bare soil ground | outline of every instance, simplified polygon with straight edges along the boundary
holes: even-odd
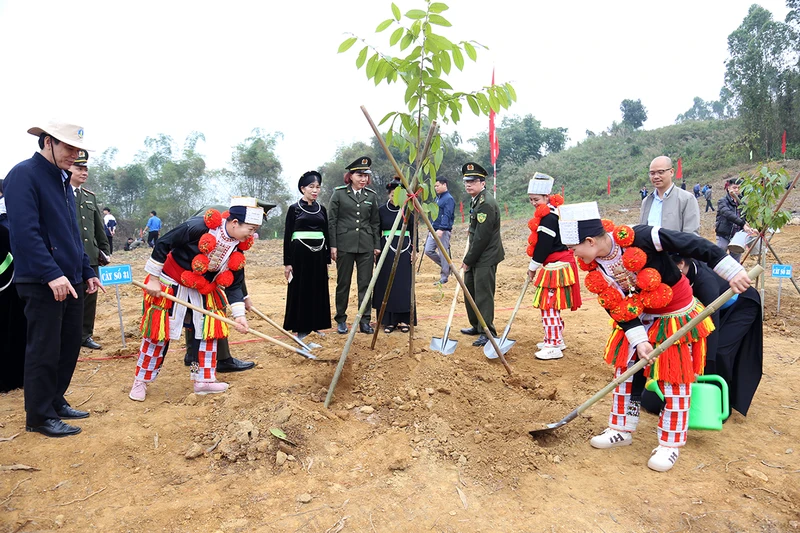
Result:
[[[721,432],[692,431],[675,469],[665,474],[649,470],[645,464],[655,443],[656,416],[644,415],[632,446],[604,451],[592,449],[587,440],[606,426],[609,398],[548,437],[533,441],[527,432],[535,422],[556,422],[610,381],[612,372],[599,358],[609,329],[607,315],[587,293],[582,310],[565,314],[567,351],[563,360],[539,361],[532,356],[542,336],[539,315],[527,305],[520,311],[510,336],[518,342],[507,355],[513,375],[484,357],[458,329],[466,325],[463,304],[459,305],[454,326],[458,349],[448,357],[428,349],[432,337],[441,337],[455,284],[452,279],[443,293],[431,284],[439,276],[427,258],[417,279],[419,324],[410,356],[407,334],[380,335],[375,351],[369,349],[370,336],[358,333],[330,409],[321,404],[346,338],[333,332],[309,339],[324,345],[315,362],[237,333],[232,336],[234,356],[258,362],[254,371],[220,375],[232,385],[228,393],[203,397],[192,394],[181,343],[176,342],[145,403],[129,401],[141,308],[140,292],[129,285],[120,288],[127,342],[122,348],[113,288],[100,299],[95,338],[104,345],[102,351],[83,350],[68,396],[72,405],[91,410],[91,417],[78,423],[84,430],[79,436],[57,440],[25,432],[22,390],[0,396],[0,532],[66,531],[263,532],[531,532],[576,531],[606,532],[753,531],[776,532],[800,530],[800,370],[798,342],[800,299],[791,284],[784,282],[780,314],[776,313],[777,281],[767,277],[764,378],[748,417],[734,413]],[[248,280],[254,304],[280,322],[286,300],[279,241],[264,241],[248,253]],[[507,221],[502,234],[508,255],[498,272],[496,325],[501,329],[509,318],[527,267],[525,221]],[[800,226],[789,226],[772,241],[785,262],[800,262]],[[139,276],[148,251],[114,254],[114,262],[130,262]],[[636,220],[637,208],[606,214],[620,222]],[[458,226],[452,252],[462,254],[466,226]],[[295,445],[285,445],[269,434],[270,428],[281,427]],[[711,238],[714,214],[703,217],[703,233]],[[277,333],[254,316],[250,325],[268,334]],[[28,465],[31,470],[8,470],[9,465]]]

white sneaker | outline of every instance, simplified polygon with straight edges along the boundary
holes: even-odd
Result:
[[[200,395],[205,395],[209,394],[222,393],[226,391],[229,387],[228,383],[218,382],[194,382],[194,393]]]
[[[555,345],[551,345],[545,342],[541,342],[537,343],[537,348],[542,349],[546,347],[553,347],[557,349],[562,350],[566,349],[566,345],[563,341],[560,343]]]
[[[669,447],[660,445],[653,450],[647,465],[650,469],[661,472],[665,472],[671,469],[677,461],[680,452],[678,447]]]
[[[129,398],[135,401],[144,401],[146,397],[147,384],[143,381],[135,379],[132,386],[131,390],[129,394]]]
[[[560,349],[553,347],[545,348],[539,351],[535,352],[535,358],[542,360],[547,360],[558,359],[563,357],[563,353]]]
[[[610,428],[606,428],[601,434],[594,437],[589,441],[592,447],[600,449],[606,449],[615,447],[624,446],[632,444],[632,434],[627,432],[623,432]]]

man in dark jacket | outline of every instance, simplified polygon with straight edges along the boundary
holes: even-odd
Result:
[[[740,231],[753,232],[752,228],[748,225],[743,216],[741,210],[741,201],[739,195],[739,191],[742,180],[739,178],[732,178],[728,181],[727,194],[718,201],[718,207],[715,224],[716,242],[717,246],[726,251],[734,234]],[[742,253],[729,253],[736,261],[740,261]]]
[[[53,437],[69,436],[81,432],[80,428],[65,423],[61,420],[87,418],[90,414],[70,407],[64,396],[72,378],[80,348],[84,293],[93,293],[102,288],[85,252],[78,227],[74,196],[70,187],[68,170],[77,158],[79,149],[85,149],[82,127],[52,121],[46,128],[33,127],[27,132],[39,138],[39,151],[30,159],[17,164],[6,177],[4,187],[7,200],[11,250],[14,257],[17,292],[24,303],[28,329],[25,361],[24,390],[27,430]]]
[[[462,265],[465,285],[472,296],[491,334],[497,336],[493,322],[497,264],[505,258],[500,232],[500,214],[498,205],[492,195],[487,193],[485,188],[486,170],[476,163],[467,163],[461,168],[467,193],[472,197],[470,208],[469,246]],[[480,336],[472,345],[483,346],[488,342],[488,338],[478,321],[475,312],[467,301],[466,308],[471,327],[462,329],[462,334]]]
[[[454,217],[455,202],[452,196],[448,191],[448,183],[446,178],[439,177],[436,181],[434,187],[437,194],[436,202],[439,208],[438,216],[433,220],[432,225],[444,247],[449,252],[449,246]],[[450,267],[446,260],[440,254],[433,236],[428,235],[425,244],[424,253],[440,267],[440,279],[436,283],[440,284],[447,283],[450,273]]]

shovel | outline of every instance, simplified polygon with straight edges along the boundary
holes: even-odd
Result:
[[[558,422],[547,424],[539,423],[535,429],[528,431],[532,437],[536,437],[561,427],[572,421],[623,382],[656,359],[665,350],[684,336],[706,318],[714,313],[727,301],[734,295],[733,289],[729,289],[710,304],[699,314],[668,338],[651,352],[649,359],[641,359],[626,371]],[[762,267],[757,265],[748,274],[751,280],[755,280],[763,271]]]
[[[316,348],[321,348],[321,345],[314,343],[306,344],[299,338],[283,328],[276,322],[267,315],[256,308],[255,306],[251,306],[251,311],[258,316],[266,321],[271,325],[290,338],[304,349],[308,351],[311,351]]]
[[[508,337],[512,324],[521,305],[531,279],[526,275],[522,289],[508,323],[501,337],[498,342],[499,348],[502,354],[505,355],[516,342],[516,340],[510,340]],[[484,347],[484,354],[489,359],[495,359],[499,357],[491,343],[487,343]]]
[[[457,341],[448,339],[454,314],[457,303],[460,288],[460,284],[456,284],[456,286],[444,333],[442,338],[433,337],[429,348],[434,351],[438,351],[444,355],[448,355],[453,354],[457,346]],[[465,251],[465,256],[466,258],[466,253],[469,249],[469,239],[467,239]],[[463,268],[459,270],[459,273],[463,278],[464,272]]]
[[[160,295],[167,299],[184,306],[194,311],[213,318],[235,327],[239,324],[231,319],[194,305],[161,291]],[[269,336],[252,329],[248,327],[247,332],[263,339],[271,343],[299,354],[309,359],[316,359],[316,356],[304,349],[302,350],[291,346]],[[145,285],[135,280],[130,283],[142,289],[146,289]]]

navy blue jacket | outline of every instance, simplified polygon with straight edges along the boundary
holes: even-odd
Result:
[[[16,283],[31,283],[46,284],[64,275],[72,284],[77,284],[96,276],[86,255],[78,228],[74,196],[68,178],[65,182],[63,172],[37,152],[33,157],[18,164],[9,172],[4,182],[4,192],[8,214],[11,250],[14,257]]]
[[[453,226],[454,218],[455,203],[451,194],[447,190],[442,194],[437,196],[436,202],[439,207],[439,212],[437,218],[432,223],[433,229],[438,230],[451,231]]]

